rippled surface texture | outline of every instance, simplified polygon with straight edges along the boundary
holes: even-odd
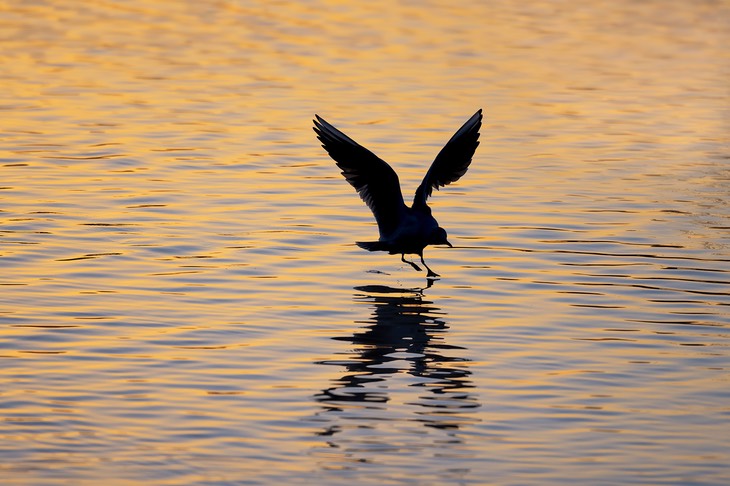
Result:
[[[189,485],[290,484],[728,484],[730,456],[730,248],[727,2],[601,1],[388,2],[102,1],[6,2],[0,9],[2,31],[0,191],[0,474],[7,485],[126,484]],[[459,182],[433,194],[432,209],[456,248],[427,248],[426,260],[443,277],[428,288],[425,276],[387,254],[364,252],[353,243],[378,237],[372,216],[315,139],[310,120],[318,113],[395,166],[408,200],[435,155],[457,128],[480,107],[485,113],[482,141],[470,170]]]

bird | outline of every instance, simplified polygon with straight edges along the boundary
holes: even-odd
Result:
[[[453,247],[447,238],[447,233],[436,221],[427,202],[433,191],[456,181],[466,173],[478,146],[482,119],[482,108],[467,120],[438,153],[417,189],[411,207],[405,205],[398,176],[391,166],[372,152],[359,144],[315,113],[313,128],[322,146],[340,169],[345,179],[356,191],[375,216],[379,232],[378,241],[355,242],[360,248],[370,251],[386,251],[390,254],[401,254],[401,261],[410,265],[417,271],[423,271],[417,264],[405,258],[406,253],[418,255],[427,272],[427,278],[432,279],[441,276],[428,267],[423,256],[423,249],[429,245],[445,245]]]

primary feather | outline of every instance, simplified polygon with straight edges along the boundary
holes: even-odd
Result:
[[[456,181],[467,172],[479,143],[479,139],[482,116],[481,108],[452,136],[436,157],[417,190],[414,199],[413,206],[425,206],[427,198],[431,196],[433,188],[437,189]]]
[[[335,161],[345,178],[357,191],[362,199],[372,211],[378,224],[380,235],[385,236],[393,233],[398,226],[402,212],[406,209],[403,198],[397,173],[387,163],[340,131],[316,114],[315,131],[324,148]]]

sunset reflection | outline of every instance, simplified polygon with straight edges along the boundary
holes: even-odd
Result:
[[[45,0],[0,5],[0,113],[0,481],[4,485],[116,485],[360,484],[677,484],[726,485],[729,460],[727,394],[730,281],[730,201],[728,159],[728,2],[593,1],[386,2],[299,1]],[[392,254],[362,251],[355,242],[376,240],[379,231],[371,214],[311,131],[317,113],[393,166],[409,205],[427,167],[468,115],[482,108],[481,142],[466,173],[427,199],[453,247],[428,246],[426,260],[442,277],[434,283]]]
[[[345,368],[345,373],[314,398],[324,407],[315,420],[325,424],[319,436],[326,437],[329,447],[341,448],[342,459],[348,461],[367,460],[367,451],[357,444],[364,440],[378,448],[392,449],[395,441],[389,432],[394,428],[410,427],[412,423],[444,430],[444,435],[433,435],[430,446],[437,450],[447,447],[456,449],[452,451],[444,449],[442,453],[456,453],[464,440],[457,434],[461,426],[479,421],[472,413],[479,405],[470,376],[467,359],[460,357],[465,348],[447,344],[446,314],[423,296],[423,289],[404,289],[375,285],[356,287],[355,302],[368,302],[374,310],[365,327],[350,336],[332,338],[354,345],[353,349],[318,363]],[[351,433],[362,429],[371,429],[361,438]],[[413,447],[424,448],[425,444],[402,445],[404,450]]]

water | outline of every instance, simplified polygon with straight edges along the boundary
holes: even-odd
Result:
[[[7,485],[113,484],[202,485],[276,484],[726,484],[730,476],[729,377],[730,272],[728,134],[728,4],[724,2],[496,2],[454,5],[447,2],[145,2],[46,2],[11,2],[0,9],[2,32],[0,183],[0,473]],[[443,143],[478,107],[486,110],[481,144],[470,170],[461,181],[434,194],[431,207],[456,249],[427,248],[426,260],[443,278],[432,284],[393,255],[364,253],[353,244],[378,235],[371,215],[316,142],[310,119],[318,113],[395,166],[408,199]]]

